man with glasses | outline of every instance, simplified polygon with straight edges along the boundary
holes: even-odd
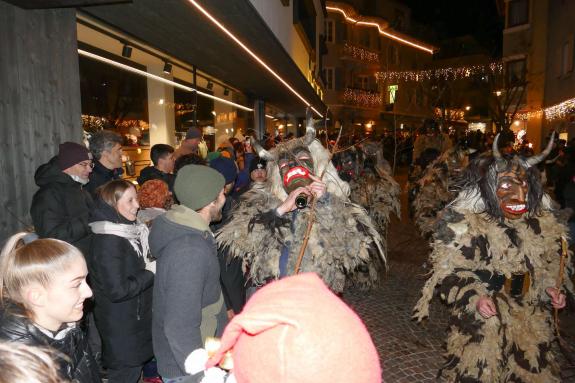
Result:
[[[91,231],[88,225],[88,216],[93,204],[92,198],[84,186],[89,182],[89,178],[94,166],[92,155],[85,146],[72,142],[65,142],[59,146],[58,155],[54,157],[47,163],[40,166],[35,173],[35,180],[40,189],[34,195],[30,211],[36,233],[42,238],[56,238],[69,243],[79,248],[84,254],[88,254]]]

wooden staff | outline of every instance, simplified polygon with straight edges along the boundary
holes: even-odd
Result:
[[[310,209],[310,213],[303,242],[295,265],[294,274],[298,274],[300,269],[300,268],[311,233],[312,228],[315,220],[315,208],[317,199],[313,197],[312,203]],[[320,176],[320,179],[324,179],[323,178],[331,161],[333,156],[337,151],[338,145],[341,137],[342,131],[342,126],[340,128],[337,139],[334,145],[331,149],[329,158],[325,168]]]
[[[556,289],[560,294],[561,288],[563,284],[564,279],[565,261],[567,259],[568,251],[568,247],[566,239],[562,235],[561,239],[561,243],[562,251],[560,260],[560,264],[559,273],[556,282]],[[558,318],[559,309],[554,308],[554,320],[556,331],[556,335],[560,340],[559,316]]]

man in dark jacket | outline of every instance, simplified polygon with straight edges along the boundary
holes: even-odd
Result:
[[[175,161],[174,158],[174,149],[172,146],[164,144],[157,144],[151,147],[150,155],[153,165],[143,168],[137,180],[140,186],[144,184],[147,180],[159,179],[167,183],[170,190],[173,192],[173,185],[175,178],[173,174]]]
[[[220,279],[223,293],[228,312],[228,317],[231,318],[235,314],[239,314],[245,305],[246,297],[246,282],[243,273],[242,266],[242,262],[240,258],[232,258],[225,248],[218,247],[218,257],[220,264]],[[213,222],[210,226],[214,233],[229,220],[233,207],[237,202],[231,194],[238,174],[236,165],[233,160],[223,157],[219,157],[210,161],[209,166],[217,171],[224,176],[225,180],[224,192],[226,199],[222,212],[222,219],[217,222]]]
[[[96,198],[96,189],[111,180],[121,178],[122,172],[122,137],[118,134],[112,131],[107,130],[103,130],[94,134],[89,141],[90,150],[95,160],[93,172],[90,175],[90,181],[86,187],[94,199]]]
[[[65,142],[59,146],[59,153],[47,163],[39,167],[35,174],[35,181],[40,188],[35,194],[32,201],[30,212],[36,232],[40,238],[54,238],[62,240],[76,246],[86,255],[88,254],[91,232],[88,223],[89,213],[93,205],[92,199],[84,187],[88,182],[93,165],[91,153],[82,145],[71,142]]]
[[[224,187],[225,181],[222,175],[209,167],[200,165],[187,165],[178,171],[174,185],[176,196],[182,205],[174,205],[167,213],[156,218],[152,227],[149,241],[152,254],[157,260],[153,302],[153,323],[152,327],[154,352],[158,363],[158,369],[165,382],[171,382],[178,378],[186,376],[185,361],[192,351],[204,347],[205,338],[221,334],[226,322],[225,307],[219,280],[220,270],[217,255],[217,245],[209,226],[210,222],[221,220],[221,210],[225,202]]]

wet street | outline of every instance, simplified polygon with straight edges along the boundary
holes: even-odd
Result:
[[[350,291],[344,295],[344,299],[354,308],[363,319],[371,334],[381,357],[384,383],[436,382],[436,373],[443,363],[444,343],[446,335],[448,312],[446,307],[436,298],[432,303],[429,319],[420,324],[411,319],[411,312],[417,301],[425,279],[426,271],[424,265],[429,249],[426,241],[419,236],[415,227],[409,220],[407,209],[405,189],[402,197],[402,220],[394,219],[390,226],[388,237],[388,247],[389,269],[380,287],[371,292]],[[563,337],[575,345],[575,314],[562,317],[562,322],[565,326]],[[563,382],[575,382],[575,370],[563,364]],[[397,178],[404,190],[406,176],[400,174]]]

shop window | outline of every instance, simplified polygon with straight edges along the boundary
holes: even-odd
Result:
[[[142,146],[149,145],[147,82],[146,78],[88,58],[80,56],[79,61],[82,114],[83,129],[89,133],[102,129],[114,130],[123,136],[125,146]],[[133,67],[138,65],[134,63],[129,64]]]
[[[175,126],[176,132],[180,135],[185,135],[187,130],[186,125],[192,123],[196,123],[199,128],[201,128],[214,125],[214,100],[206,97],[197,96],[197,109],[196,106],[196,98],[195,94],[178,88],[174,88],[174,100]],[[179,80],[174,80],[188,87],[193,87],[193,85]],[[198,90],[206,93],[213,94],[212,91],[198,87]]]
[[[334,43],[335,41],[335,25],[334,21],[330,19],[326,19],[325,22],[325,28],[326,42],[329,43]]]
[[[520,25],[527,24],[529,21],[529,0],[510,0],[508,3],[507,26],[508,28]]]
[[[525,58],[520,60],[516,60],[507,62],[507,82],[509,86],[517,86],[525,84],[526,66],[526,62]]]

